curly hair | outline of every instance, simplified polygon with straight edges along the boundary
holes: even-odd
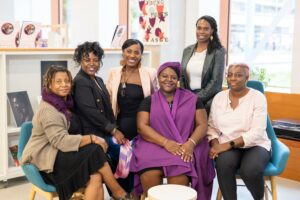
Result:
[[[207,53],[209,54],[213,52],[216,49],[222,48],[223,47],[220,41],[218,34],[217,22],[216,21],[213,17],[206,15],[204,15],[198,19],[196,23],[196,28],[197,26],[197,25],[200,20],[204,20],[208,22],[213,30],[212,37],[213,35],[213,39],[209,41],[207,49]]]
[[[70,83],[72,84],[72,76],[69,70],[65,68],[56,66],[57,65],[51,65],[51,66],[46,72],[43,77],[43,88],[44,88],[48,91],[50,91],[50,86],[52,82],[52,81],[55,77],[56,73],[61,72],[63,72],[67,74],[69,79],[70,79]]]
[[[94,55],[98,57],[98,58],[101,62],[101,66],[102,64],[102,59],[104,56],[104,51],[98,42],[89,42],[87,41],[82,44],[78,45],[74,52],[73,59],[76,63],[80,65],[81,61],[82,61],[83,57],[85,57],[89,55],[89,53],[93,53]]]

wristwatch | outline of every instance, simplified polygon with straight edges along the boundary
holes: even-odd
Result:
[[[235,142],[234,141],[230,141],[230,143],[229,143],[232,149],[236,148],[235,147]]]

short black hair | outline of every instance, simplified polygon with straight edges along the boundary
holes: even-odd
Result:
[[[122,51],[123,51],[127,48],[133,45],[138,44],[140,45],[141,49],[141,54],[143,54],[144,48],[144,46],[142,42],[136,39],[128,39],[123,43],[122,47]]]
[[[94,55],[98,57],[98,58],[101,62],[101,66],[102,64],[102,59],[104,55],[104,51],[98,42],[89,42],[87,41],[82,44],[78,45],[74,52],[73,59],[76,63],[80,64],[83,58],[83,57],[88,56],[89,53],[93,53]]]

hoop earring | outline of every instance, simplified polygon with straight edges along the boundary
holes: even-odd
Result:
[[[213,36],[211,34],[210,38],[211,42],[213,40]]]

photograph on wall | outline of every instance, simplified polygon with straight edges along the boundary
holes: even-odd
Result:
[[[6,22],[0,22],[0,30],[1,28],[0,35],[0,48],[14,48],[18,46],[19,38],[19,28],[20,30],[19,23],[17,22],[10,22],[4,21]]]
[[[67,68],[67,61],[65,60],[63,61],[41,61],[41,79],[40,77],[41,83],[41,92],[43,88],[43,77],[48,69],[52,66],[60,67],[68,69]]]
[[[33,110],[28,96],[27,91],[20,91],[18,92],[11,92],[7,93],[8,99],[14,118],[17,127],[20,127],[22,124],[23,123],[27,121],[31,121],[33,116]]]
[[[126,32],[127,30],[126,25],[117,25],[113,36],[111,44],[111,48],[121,48],[122,45],[126,39],[126,34],[127,36]]]
[[[168,0],[141,0],[137,1],[130,1],[130,25],[131,23],[130,32],[130,38],[136,38],[140,40],[145,44],[150,45],[157,45],[167,43],[169,39],[169,17],[168,4]]]

